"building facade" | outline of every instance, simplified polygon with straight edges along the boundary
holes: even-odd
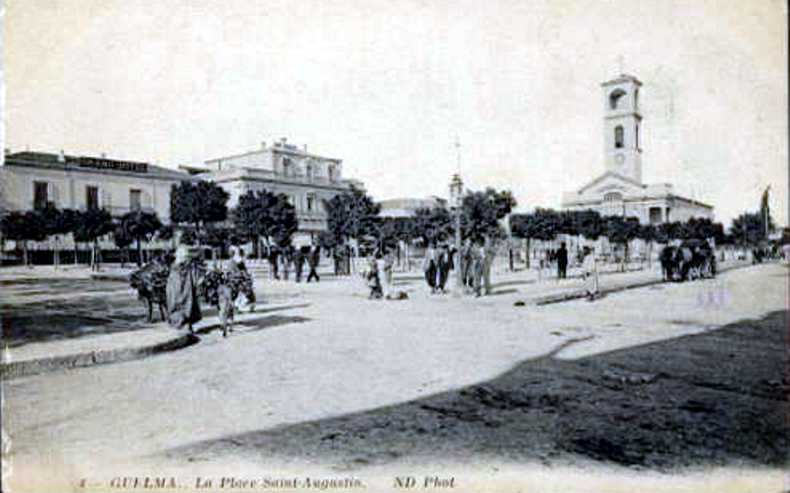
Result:
[[[364,190],[363,182],[342,178],[342,160],[323,156],[308,152],[306,146],[298,147],[287,143],[285,138],[269,146],[263,143],[259,149],[244,153],[209,160],[200,166],[182,166],[182,168],[200,178],[215,182],[229,193],[229,209],[238,203],[239,197],[250,191],[265,190],[286,195],[296,210],[299,228],[294,238],[296,244],[306,243],[316,234],[327,229],[327,216],[324,204],[338,194],[349,192],[353,187]]]
[[[604,215],[619,215],[637,217],[642,224],[657,224],[676,221],[685,221],[692,217],[713,219],[713,206],[681,196],[674,191],[673,185],[668,183],[646,184],[642,183],[642,149],[640,139],[640,132],[643,118],[639,108],[639,93],[642,83],[634,76],[623,74],[618,78],[602,83],[604,112],[604,156],[605,170],[603,174],[574,192],[568,192],[563,195],[562,208],[568,210],[578,210],[593,209]]]
[[[6,153],[3,166],[0,166],[0,182],[2,186],[2,208],[9,211],[39,209],[51,205],[61,209],[83,210],[93,208],[107,209],[115,217],[133,210],[154,211],[163,222],[170,222],[170,192],[173,185],[185,180],[193,180],[190,174],[141,162],[134,162],[106,158],[35,152]]]
[[[442,208],[447,207],[447,201],[442,198],[433,196],[425,198],[401,198],[384,200],[379,202],[381,208],[379,216],[389,218],[405,218],[414,217],[417,210],[422,209]]]

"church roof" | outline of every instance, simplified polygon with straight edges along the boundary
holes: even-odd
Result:
[[[627,74],[621,74],[620,76],[605,82],[600,85],[605,86],[619,84],[625,82],[632,82],[641,87],[642,82],[634,76]]]
[[[580,194],[592,187],[598,184],[608,178],[612,178],[623,181],[631,185],[643,188],[646,186],[636,180],[635,180],[620,174],[613,171],[608,171],[593,180],[579,189],[578,192]]]

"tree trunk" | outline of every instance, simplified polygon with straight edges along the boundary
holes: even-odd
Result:
[[[137,248],[137,265],[138,267],[142,267],[142,261],[143,263],[142,254],[142,250],[140,238],[136,238]]]
[[[60,259],[59,240],[57,234],[54,238],[54,243],[53,260],[54,268],[57,270],[59,267],[60,263]]]
[[[531,240],[528,236],[528,238],[526,238],[526,248],[525,246],[526,252],[526,269],[530,269],[530,254]]]

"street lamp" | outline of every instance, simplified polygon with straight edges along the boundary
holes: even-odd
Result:
[[[449,186],[450,198],[450,205],[455,217],[455,239],[456,259],[455,263],[456,277],[456,295],[459,297],[463,290],[463,285],[461,260],[461,215],[463,196],[463,183],[459,174],[455,173],[452,178]]]

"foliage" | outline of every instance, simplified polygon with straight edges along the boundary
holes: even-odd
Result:
[[[144,241],[150,241],[156,233],[163,226],[156,213],[138,211],[131,211],[123,215],[120,219],[118,229],[122,230],[123,235],[137,242],[137,264],[141,266],[142,260],[142,250],[141,243]]]
[[[361,240],[365,236],[377,236],[378,229],[380,205],[374,202],[372,198],[359,189],[352,187],[350,192],[337,195],[325,203],[327,214],[328,229],[342,244],[351,239]]]
[[[497,191],[492,188],[488,188],[484,191],[467,193],[463,199],[461,218],[461,228],[463,236],[478,241],[486,237],[502,237],[504,233],[498,221],[506,217],[516,205],[516,201],[511,192],[507,190]]]
[[[289,202],[286,195],[273,193],[265,190],[249,191],[240,197],[237,207],[233,209],[232,214],[236,234],[247,238],[251,241],[256,242],[262,237],[284,247],[289,244],[293,235],[297,231],[298,224],[295,209]]]
[[[213,182],[201,181],[195,182],[183,181],[178,185],[173,185],[170,198],[171,220],[176,223],[183,224],[189,224],[199,229],[209,223],[224,221],[227,217],[227,203],[229,196],[226,191]]]
[[[452,236],[454,230],[453,225],[453,220],[448,209],[441,207],[435,207],[430,209],[426,208],[418,209],[412,219],[412,233],[414,238],[418,238],[422,241],[424,245],[446,241]]]
[[[603,218],[605,226],[605,236],[613,243],[626,244],[637,237],[640,231],[640,224],[638,218],[634,217],[612,216],[608,216]]]
[[[763,215],[759,213],[744,213],[732,220],[730,232],[735,243],[741,245],[748,245],[752,246],[758,244],[766,239]]]
[[[413,218],[403,217],[385,217],[380,220],[378,224],[378,230],[379,248],[383,250],[388,250],[396,247],[399,241],[408,241],[414,238],[415,234],[415,222]]]
[[[4,216],[0,222],[0,229],[5,239],[8,239],[22,242],[31,241],[43,241],[46,237],[47,228],[42,215],[35,211],[20,212],[18,211],[12,211]]]
[[[73,233],[76,242],[95,242],[101,237],[111,232],[114,226],[110,213],[103,209],[89,209],[87,210],[78,212],[76,216],[77,223]]]
[[[553,240],[560,230],[561,218],[559,213],[551,209],[538,208],[534,212],[527,214],[514,214],[510,216],[510,227],[512,235],[518,238],[527,239],[546,240]]]

